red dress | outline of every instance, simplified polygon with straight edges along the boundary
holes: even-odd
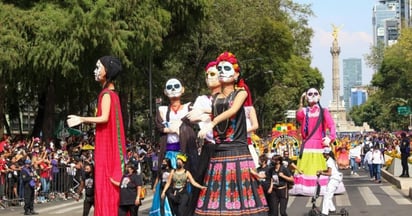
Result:
[[[111,99],[109,117],[108,122],[104,123],[96,124],[95,145],[95,191],[94,216],[112,216],[117,214],[119,205],[119,188],[111,183],[110,177],[117,181],[120,181],[124,170],[126,156],[125,135],[123,124],[121,108],[119,98],[115,92],[108,89],[103,89],[99,95],[98,100],[98,105],[97,116],[100,116],[102,112],[101,102],[104,94],[109,94]]]

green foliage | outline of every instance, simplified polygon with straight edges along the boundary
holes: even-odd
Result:
[[[123,111],[126,119],[131,121],[132,127],[128,128],[131,133],[146,131],[151,127],[148,123],[150,119],[149,104],[155,101],[149,101],[149,74],[153,74],[153,98],[163,98],[163,87],[166,80],[172,77],[180,78],[187,89],[183,101],[193,101],[197,95],[207,92],[204,80],[204,67],[222,52],[231,51],[237,56],[242,70],[242,75],[250,86],[263,131],[267,132],[275,122],[284,120],[283,112],[287,109],[296,109],[301,93],[310,87],[323,88],[323,79],[319,71],[310,67],[309,53],[310,42],[313,32],[308,26],[308,17],[313,15],[309,6],[296,4],[292,1],[270,0],[192,0],[89,0],[65,1],[47,0],[30,1],[21,0],[0,2],[0,48],[3,54],[0,58],[0,86],[11,86],[19,83],[18,88],[6,88],[6,93],[17,97],[7,97],[0,95],[0,101],[9,107],[5,112],[11,114],[11,110],[23,103],[31,104],[42,118],[36,123],[35,131],[46,131],[45,137],[51,136],[52,124],[64,119],[67,114],[93,115],[99,85],[93,79],[93,72],[97,59],[104,55],[114,55],[120,57],[124,68],[123,73],[116,82],[124,107]]]
[[[411,92],[407,90],[412,88],[412,75],[410,72],[412,68],[412,56],[410,52],[412,45],[412,33],[411,29],[403,29],[401,36],[396,44],[384,49],[379,48],[381,51],[384,50],[383,58],[379,61],[380,57],[374,60],[379,67],[379,71],[373,76],[370,97],[366,103],[351,111],[351,118],[357,120],[357,124],[361,120],[369,123],[369,125],[377,130],[386,130],[390,131],[403,130],[408,130],[409,123],[409,116],[402,116],[397,113],[397,108],[400,106],[412,106]]]

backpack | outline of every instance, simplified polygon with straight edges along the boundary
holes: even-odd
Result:
[[[371,148],[370,143],[365,143],[363,147],[363,153],[366,154],[369,150],[370,152],[370,146]]]

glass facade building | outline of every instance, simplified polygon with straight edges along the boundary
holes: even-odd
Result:
[[[351,107],[351,89],[355,87],[363,85],[362,84],[362,60],[359,58],[350,58],[346,59],[343,59],[343,98],[346,111],[348,111]]]

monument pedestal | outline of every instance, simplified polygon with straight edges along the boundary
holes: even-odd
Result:
[[[338,101],[332,101],[328,108],[331,115],[335,122],[337,132],[354,132],[352,133],[361,132],[368,132],[372,131],[367,123],[364,122],[362,126],[355,126],[354,122],[352,121],[347,121],[346,111],[343,104]]]

